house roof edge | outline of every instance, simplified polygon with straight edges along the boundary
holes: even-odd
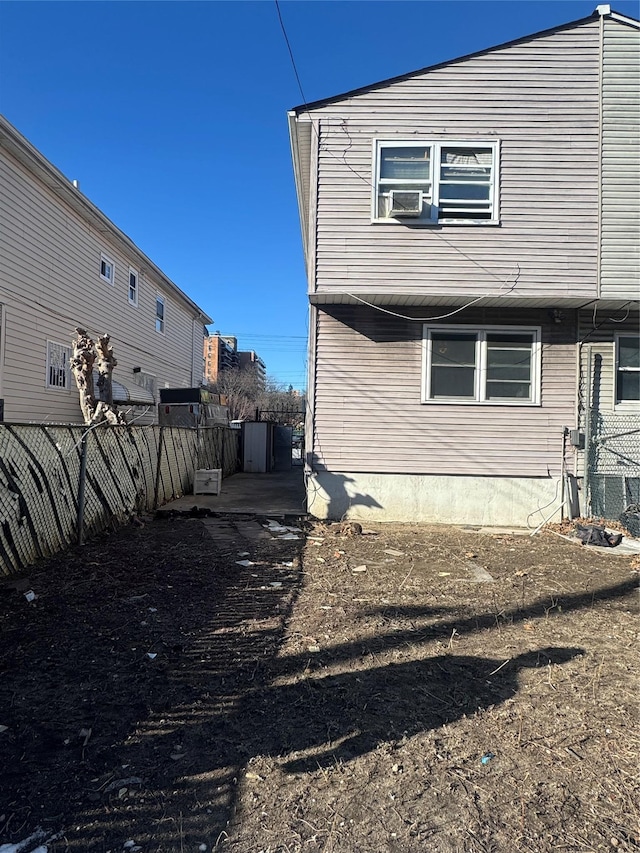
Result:
[[[292,108],[289,112],[298,115],[305,112],[322,107],[398,82],[406,80],[418,75],[437,70],[444,67],[468,60],[482,55],[552,33],[582,25],[594,21],[603,16],[597,9],[590,15],[579,19],[538,31],[464,55],[450,59],[406,73],[372,83],[338,94],[299,105]],[[640,22],[619,14],[614,11],[609,11],[604,16],[623,22],[640,26]]]
[[[214,321],[177,285],[122,231],[52,163],[24,136],[20,133],[4,115],[0,113],[0,148],[5,148],[36,176],[41,178],[45,174],[51,182],[46,184],[50,189],[59,190],[55,193],[70,205],[83,219],[99,223],[156,275],[171,293],[189,306],[202,320],[203,324],[209,324]]]

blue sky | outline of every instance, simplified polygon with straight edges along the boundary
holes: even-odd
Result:
[[[202,2],[0,2],[0,111],[69,178],[80,180],[81,190],[117,224],[158,266],[215,320],[211,329],[238,336],[241,349],[255,349],[265,360],[269,375],[286,384],[304,387],[307,320],[306,284],[285,112],[302,101],[273,0]],[[280,7],[306,100],[313,101],[590,15],[598,0],[474,0],[348,0],[281,0]],[[640,18],[640,4],[623,0],[611,4],[614,11]]]

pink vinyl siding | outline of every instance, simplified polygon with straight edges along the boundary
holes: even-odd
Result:
[[[318,311],[313,466],[319,470],[390,473],[461,474],[532,477],[559,476],[563,427],[572,426],[575,416],[575,331],[572,314],[559,324],[550,323],[547,311],[519,311],[485,312],[469,310],[456,316],[456,322],[474,326],[497,325],[542,326],[541,406],[432,404],[421,404],[422,358],[422,322],[397,319],[365,307],[340,306]],[[419,316],[429,316],[422,309]]]
[[[452,63],[315,108],[311,115],[319,130],[317,145],[318,168],[317,227],[314,268],[310,271],[311,291],[323,294],[399,293],[439,295],[452,292],[473,295],[499,289],[505,281],[518,277],[512,296],[535,298],[592,297],[597,293],[598,184],[599,134],[599,22],[595,20],[570,29],[562,29]],[[372,223],[373,140],[498,140],[500,144],[499,191],[500,225],[423,227],[405,223]]]

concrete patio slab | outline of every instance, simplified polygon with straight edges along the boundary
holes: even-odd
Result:
[[[221,492],[217,495],[186,495],[163,506],[163,510],[187,511],[193,508],[208,509],[214,512],[240,514],[254,514],[263,516],[306,515],[306,500],[302,466],[296,466],[287,471],[264,473],[238,473],[222,480]]]

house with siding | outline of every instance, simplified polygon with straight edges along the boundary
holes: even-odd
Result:
[[[309,385],[306,467],[309,511],[317,517],[534,526],[570,503],[573,511],[617,513],[640,501],[640,366],[638,348],[639,198],[639,22],[599,5],[593,16],[290,110],[289,125],[310,301]]]
[[[160,388],[199,387],[203,381],[203,341],[210,318],[69,180],[5,119],[0,115],[0,398],[4,421],[20,423],[34,422],[67,423],[82,422],[78,393],[68,364],[76,326],[86,329],[92,338],[109,333],[118,364],[113,375],[115,401],[133,408],[139,424],[156,420]]]

